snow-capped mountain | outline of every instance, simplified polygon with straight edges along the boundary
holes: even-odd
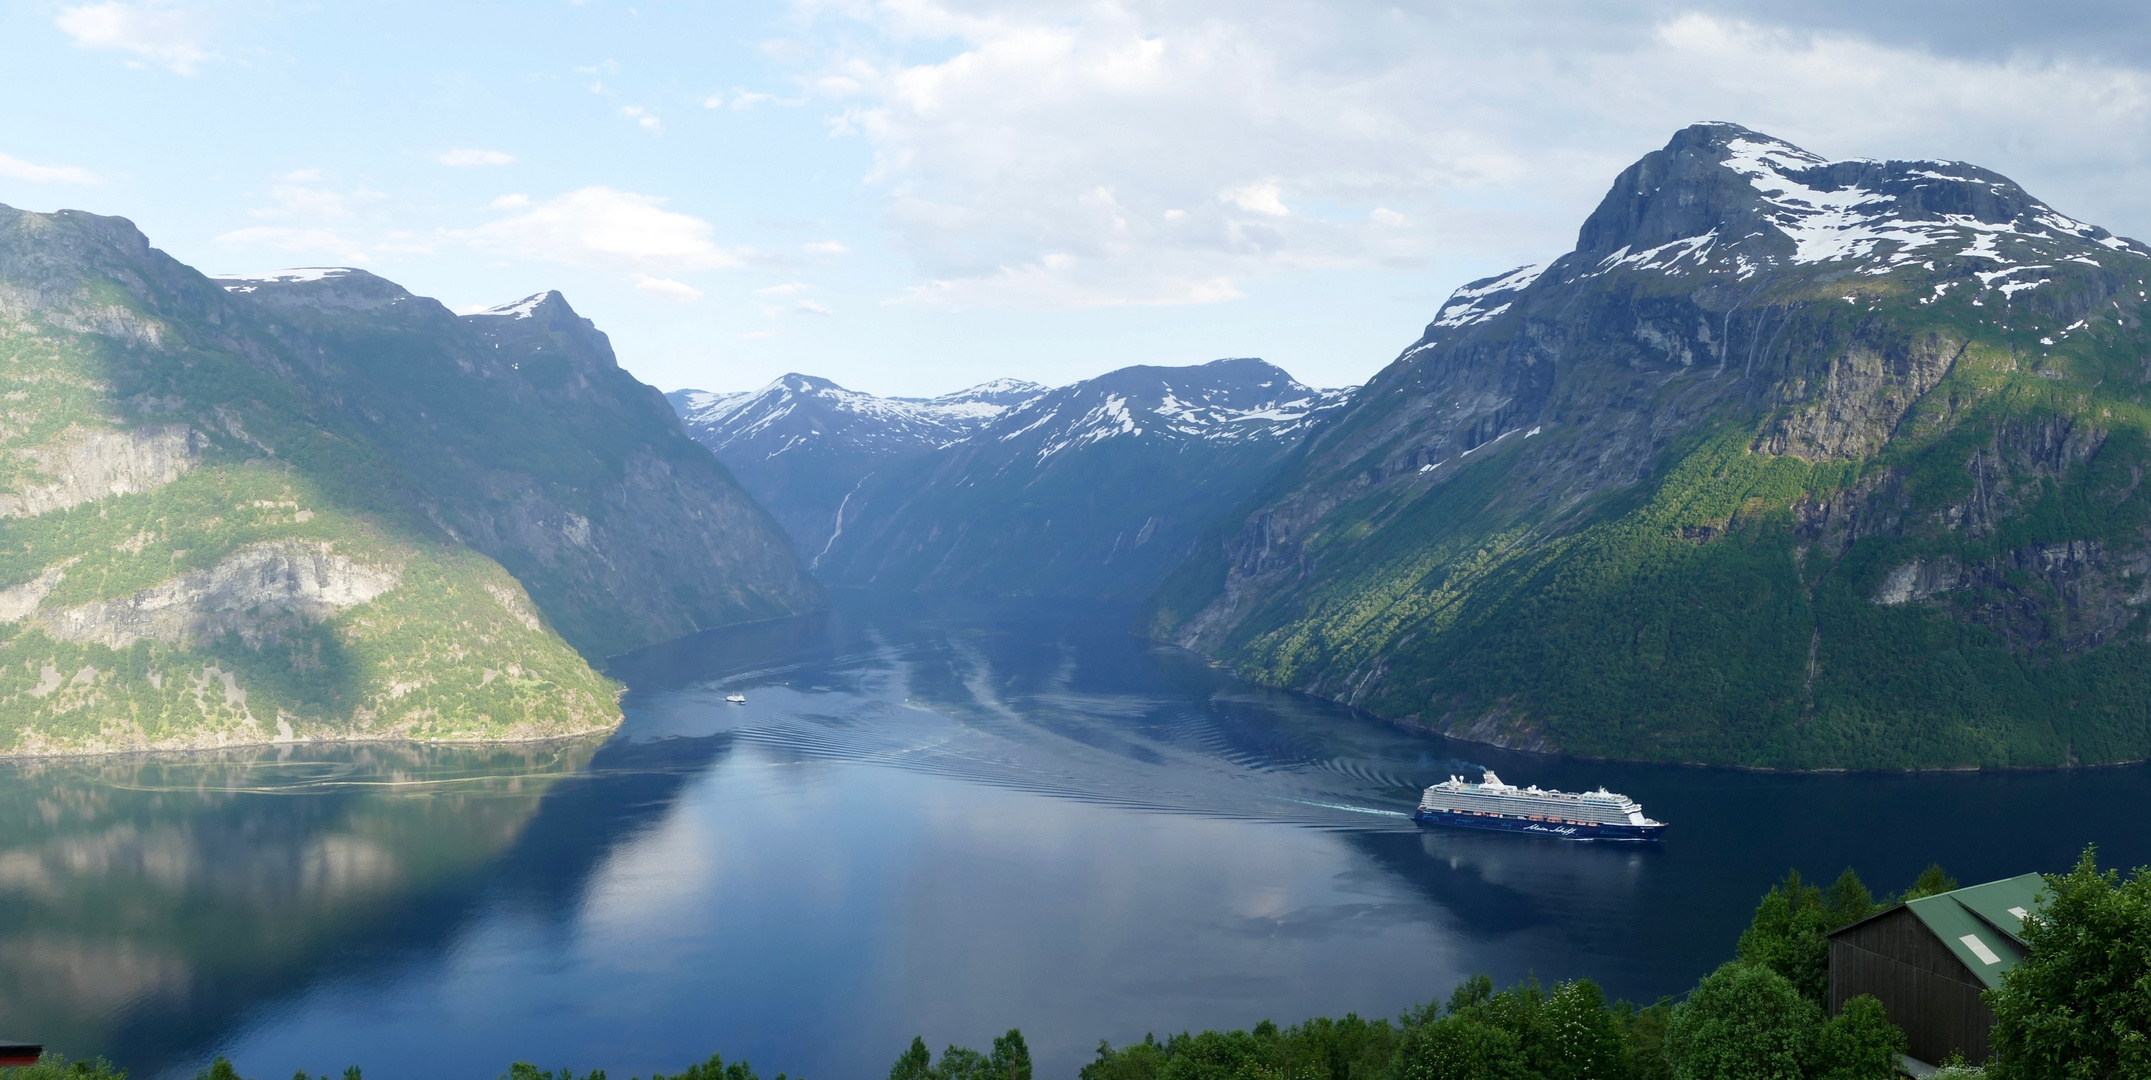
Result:
[[[2151,388],[2151,249],[2060,213],[1999,174],[1955,161],[1835,161],[1733,124],[1688,126],[1619,175],[1567,254],[1460,288],[1413,343],[1248,503],[1217,525],[1219,541],[1172,576],[1150,602],[1145,628],[1251,675],[1476,740],[1588,756],[1820,769],[2058,766],[2151,755],[2138,688],[2151,682],[2151,598],[2140,568],[2151,564],[2151,426],[2141,404]]]
[[[1233,358],[1194,367],[1130,367],[1037,396],[1008,411],[981,431],[980,439],[1027,450],[1038,462],[1109,439],[1148,437],[1167,441],[1194,440],[1222,444],[1243,443],[1287,444],[1297,441],[1318,417],[1347,400],[1351,389],[1317,389],[1302,385],[1281,369],[1257,358]]]
[[[1623,270],[1653,271],[1672,279],[1721,274],[1743,283],[1767,271],[1808,267],[1842,269],[1872,279],[1914,266],[1931,273],[1955,263],[1976,262],[1969,281],[1941,281],[1929,304],[1956,288],[2011,295],[2049,283],[2058,260],[2098,266],[2086,247],[2151,256],[2151,247],[2061,214],[2000,174],[1958,161],[1829,160],[1789,143],[1730,124],[1700,124],[1683,131],[1707,157],[1652,154],[1626,171],[1580,231],[1577,249],[1551,264],[1530,265],[1473,283],[1455,292],[1428,329],[1459,328],[1484,322],[1507,312],[1516,298],[1550,272],[1552,284],[1568,285]],[[1681,198],[1662,197],[1676,187]]]
[[[691,434],[726,460],[764,458],[818,448],[882,455],[903,454],[941,447],[964,438],[1008,410],[1046,392],[1045,386],[1004,378],[935,398],[882,397],[845,388],[827,379],[790,372],[756,391],[719,393],[688,389],[667,394]]]
[[[666,395],[691,436],[712,450],[785,529],[803,554],[811,557],[825,548],[841,507],[867,475],[958,442],[1016,406],[1045,393],[1046,387],[1004,378],[931,399],[883,397],[848,389],[826,379],[791,372],[757,390],[725,394],[686,388]]]
[[[1130,367],[1048,392],[1009,409],[971,435],[893,469],[867,477],[843,505],[825,548],[811,556],[824,579],[845,585],[977,593],[1057,595],[1133,599],[1146,595],[1220,513],[1253,492],[1278,461],[1351,392],[1309,388],[1263,360],[1242,357],[1189,367]]]

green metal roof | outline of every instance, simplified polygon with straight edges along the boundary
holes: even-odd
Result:
[[[1989,987],[1999,986],[2003,974],[2023,959],[2027,951],[2022,936],[2024,918],[2032,911],[2045,884],[2042,875],[2031,873],[1914,900],[1905,905],[1976,975]]]

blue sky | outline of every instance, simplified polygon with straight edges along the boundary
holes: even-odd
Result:
[[[130,217],[162,248],[209,273],[358,265],[466,311],[555,287],[611,335],[626,367],[663,388],[745,389],[796,369],[877,393],[934,394],[1003,375],[1059,384],[1125,365],[1261,355],[1320,385],[1362,381],[1413,339],[1450,289],[1470,278],[1561,253],[1618,169],[1693,119],[1740,121],[1830,156],[1957,157],[2007,172],[2063,211],[2137,237],[2151,233],[2151,88],[2132,6],[1955,5],[1566,3],[1001,2],[947,0],[745,0],[735,3],[312,4],[246,0],[0,4],[0,202],[31,209],[75,208]]]

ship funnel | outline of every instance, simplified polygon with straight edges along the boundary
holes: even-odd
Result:
[[[1505,786],[1496,773],[1491,770],[1483,770],[1482,786],[1493,788],[1501,788]]]

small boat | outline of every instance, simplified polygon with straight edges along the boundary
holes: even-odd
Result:
[[[725,699],[727,702],[735,704],[744,704],[747,699],[743,694],[735,692],[727,695]]]

